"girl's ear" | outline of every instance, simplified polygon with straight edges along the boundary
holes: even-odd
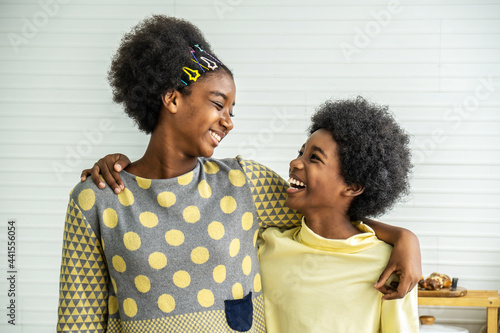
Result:
[[[177,113],[179,98],[180,93],[176,90],[171,90],[173,91],[167,91],[162,97],[162,101],[163,107],[172,113]]]
[[[344,193],[346,196],[353,197],[358,196],[363,193],[365,188],[362,186],[358,184],[352,184],[350,185],[349,185],[345,188]]]

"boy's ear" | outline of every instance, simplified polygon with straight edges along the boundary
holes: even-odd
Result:
[[[353,197],[358,196],[364,192],[365,187],[362,186],[358,184],[352,184],[350,185],[349,185],[345,188],[344,193],[347,196]]]
[[[172,91],[167,91],[162,97],[162,101],[163,107],[172,113],[177,113],[178,105],[180,94],[177,90],[170,90]]]

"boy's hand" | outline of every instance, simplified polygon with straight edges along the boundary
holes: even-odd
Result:
[[[110,154],[96,162],[92,168],[83,170],[81,176],[81,180],[82,182],[86,180],[88,175],[90,174],[93,181],[98,187],[102,189],[106,187],[104,181],[113,189],[116,194],[120,193],[124,189],[124,185],[119,174],[119,172],[127,167],[131,162],[127,156],[122,154],[116,153],[118,154]],[[102,179],[100,175],[100,174],[102,174]]]
[[[422,277],[421,260],[420,248],[418,238],[411,232],[406,230],[395,245],[387,266],[380,276],[379,281],[373,286],[378,290],[384,294],[381,300],[389,300],[402,298],[414,288]],[[399,284],[392,283],[392,288],[386,285],[387,281],[392,274],[396,274],[400,279]]]

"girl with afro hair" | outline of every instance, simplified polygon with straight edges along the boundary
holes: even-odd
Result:
[[[151,139],[142,158],[132,163],[122,154],[108,155],[82,174],[82,182],[71,191],[66,220],[61,271],[58,331],[104,332],[265,332],[265,324],[261,277],[256,245],[259,229],[271,226],[290,227],[300,225],[301,214],[285,206],[287,183],[278,174],[259,163],[241,158],[215,159],[211,157],[215,149],[233,128],[232,118],[236,92],[232,73],[215,54],[199,30],[189,22],[175,18],[158,15],[144,20],[122,39],[122,43],[112,61],[109,77],[115,102],[122,104],[125,111]],[[377,286],[389,298],[403,297],[421,278],[418,240],[411,232],[369,220],[379,238],[395,245],[392,257]],[[402,280],[397,291],[386,288],[383,282],[396,270],[402,273]],[[93,179],[85,180],[89,172]]]

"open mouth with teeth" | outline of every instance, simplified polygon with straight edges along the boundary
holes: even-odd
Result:
[[[222,139],[222,137],[213,131],[211,130],[209,130],[210,135],[215,139],[217,145],[219,144]]]
[[[288,181],[290,185],[290,188],[297,190],[305,189],[306,187],[306,185],[301,181],[294,178],[290,177]]]

